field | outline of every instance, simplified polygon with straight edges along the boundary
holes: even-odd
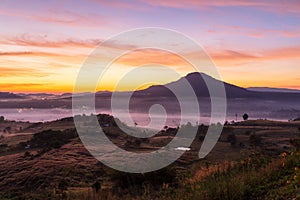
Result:
[[[142,174],[132,174],[120,172],[107,167],[95,159],[84,147],[76,132],[72,117],[50,122],[40,123],[5,121],[0,122],[0,179],[0,199],[208,199],[300,199],[300,154],[299,150],[300,144],[300,123],[296,121],[286,122],[280,122],[264,120],[250,120],[236,123],[226,124],[218,143],[206,158],[198,160],[198,152],[207,130],[207,126],[199,125],[197,135],[190,147],[191,151],[186,151],[181,158],[171,165],[158,171]],[[167,144],[176,135],[176,129],[167,127],[154,136],[146,140],[129,137],[117,127],[113,118],[107,115],[99,115],[98,119],[100,124],[109,138],[120,147],[129,151],[153,151]]]

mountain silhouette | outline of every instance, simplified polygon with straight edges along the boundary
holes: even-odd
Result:
[[[8,92],[0,92],[0,99],[15,99],[24,98],[22,96],[12,93]]]
[[[225,88],[227,98],[251,97],[255,97],[257,94],[256,92],[250,91],[244,88],[240,87],[224,82],[223,82],[203,73],[193,72],[183,77],[176,81],[169,83],[165,85],[153,85],[146,89],[135,92],[135,95],[139,96],[168,97],[174,95],[169,88],[176,88],[176,90],[182,92],[186,91],[186,83],[189,83],[195,93],[196,97],[210,97],[208,86],[214,86],[218,85],[219,86],[224,85],[224,90]]]
[[[130,102],[130,107],[133,108],[139,107],[145,110],[149,109],[151,104],[152,105],[156,103],[161,104],[165,104],[169,106],[171,111],[176,110],[178,103],[176,96],[172,91],[176,90],[181,96],[196,95],[199,100],[204,99],[209,99],[210,95],[207,85],[223,85],[226,92],[226,97],[229,99],[235,99],[260,100],[281,101],[285,105],[291,105],[300,101],[300,92],[294,92],[253,91],[221,81],[203,73],[193,72],[173,82],[163,85],[154,85],[142,90],[133,91]],[[1,102],[0,107],[3,108],[14,108],[18,107],[31,108],[51,108],[55,107],[72,108],[72,94],[54,96],[51,98],[46,98],[42,100],[39,98],[34,98],[31,96],[17,94],[6,92],[0,92],[0,99],[12,99],[12,100]],[[111,106],[111,97],[113,93],[108,91],[100,91],[95,94],[97,107],[108,108]],[[74,95],[75,99],[86,98],[92,97],[93,93],[79,93]],[[115,92],[120,99],[122,99],[122,95],[128,96],[129,92]],[[192,89],[193,93],[188,92],[187,83]],[[20,98],[24,99],[21,101],[14,101],[13,99],[18,99]],[[212,95],[213,97],[217,97],[219,95]],[[175,103],[170,104],[171,100]]]

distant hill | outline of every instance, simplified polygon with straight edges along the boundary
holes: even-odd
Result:
[[[187,75],[187,76],[183,77],[176,81],[169,83],[165,85],[158,85],[150,86],[149,88],[135,92],[138,93],[135,95],[150,96],[157,96],[162,97],[167,96],[171,96],[173,95],[171,91],[167,88],[176,88],[184,93],[186,90],[185,85],[185,81],[188,81],[191,86],[195,92],[196,96],[199,97],[208,97],[210,96],[208,88],[206,82],[210,85],[217,85],[224,84],[224,87],[226,91],[226,94],[228,98],[248,97],[254,97],[256,96],[256,92],[248,91],[247,89],[230,84],[221,81],[213,78],[203,73],[194,72]]]
[[[265,92],[263,91],[253,91],[224,82],[223,82],[203,73],[194,72],[182,77],[176,81],[163,85],[154,85],[142,90],[134,91],[133,95],[132,95],[130,107],[135,108],[139,107],[147,110],[154,103],[167,105],[168,104],[170,111],[176,110],[175,108],[178,102],[168,100],[175,96],[172,91],[167,88],[175,88],[179,92],[181,96],[188,96],[185,84],[187,80],[189,84],[192,87],[197,97],[202,98],[210,97],[208,88],[206,84],[213,85],[223,84],[226,91],[226,97],[229,99],[260,100],[281,101],[283,105],[289,105],[290,108],[296,102],[300,102],[300,92],[283,92],[276,90],[276,92],[272,91]],[[38,94],[46,97],[42,99],[31,96],[11,93],[5,92],[0,93],[0,98],[13,99],[23,98],[25,100],[19,101],[4,101],[0,103],[0,108],[59,108],[72,108],[72,97],[71,93],[68,93],[60,95],[56,95]],[[111,105],[111,99],[112,93],[108,91],[100,91],[96,93],[96,103],[99,108],[108,109]],[[85,93],[79,93],[75,95],[76,98],[93,97],[92,93],[87,92]],[[129,92],[116,92],[117,94],[122,96],[122,94],[127,95]],[[175,102],[174,104],[170,104],[170,102]]]
[[[155,97],[169,97],[175,95],[167,87],[176,88],[184,94],[186,90],[184,82],[187,80],[193,89],[197,97],[210,97],[209,92],[206,82],[210,85],[217,85],[224,84],[225,89],[227,98],[253,98],[274,100],[277,99],[286,100],[284,101],[296,100],[296,99],[300,101],[300,92],[283,92],[278,90],[265,92],[263,91],[254,91],[227,83],[216,79],[208,75],[203,73],[193,72],[184,77],[183,77],[176,81],[169,83],[165,85],[155,85],[143,90],[138,91],[134,92],[135,96],[139,96],[148,97],[148,96]]]
[[[263,92],[273,92],[288,93],[300,93],[300,90],[294,89],[278,88],[262,87],[250,87],[246,89],[250,91]]]
[[[12,93],[8,92],[0,92],[0,99],[15,99],[24,98],[22,96]]]

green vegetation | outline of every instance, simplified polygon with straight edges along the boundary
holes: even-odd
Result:
[[[155,172],[143,174],[130,174],[107,169],[107,173],[108,179],[102,180],[101,183],[97,182],[98,190],[95,189],[95,183],[82,188],[71,188],[67,179],[62,179],[58,183],[55,195],[52,190],[46,191],[42,194],[35,194],[30,198],[39,199],[136,199],[173,199],[222,200],[269,199],[287,199],[300,198],[300,152],[294,151],[288,154],[284,153],[277,159],[272,159],[263,155],[253,153],[249,157],[239,161],[233,162],[225,162],[221,164],[209,165],[204,165],[202,162],[190,172],[173,166]]]
[[[198,149],[205,136],[208,127],[203,125],[197,127],[190,124],[184,125],[183,129],[187,132],[193,128],[198,128],[198,133],[190,151],[186,152],[179,160],[172,165],[158,171],[142,174],[130,174],[110,169],[93,158],[79,141],[75,129],[61,130],[54,127],[62,127],[63,123],[58,126],[50,126],[52,130],[41,131],[29,137],[12,141],[12,137],[2,138],[0,146],[0,150],[10,150],[15,144],[20,150],[0,157],[0,184],[0,199],[81,199],[85,200],[108,199],[137,199],[162,199],[177,200],[186,199],[207,200],[280,199],[300,199],[300,130],[297,138],[297,125],[289,124],[272,126],[271,121],[267,127],[260,125],[268,122],[254,121],[248,120],[240,123],[230,124],[224,127],[221,137],[211,154],[202,160],[196,160]],[[132,151],[145,149],[150,152],[152,145],[160,143],[176,134],[177,128],[166,127],[155,137],[144,139],[127,136],[117,128],[109,116],[103,115],[101,121],[105,132],[114,143]],[[293,146],[289,146],[289,141]]]
[[[55,131],[51,130],[47,130],[45,131],[39,132],[33,135],[33,136],[29,141],[25,142],[21,142],[20,145],[23,148],[27,147],[34,148],[42,149],[43,152],[46,152],[54,148],[59,148],[63,145],[68,143],[72,139],[78,136],[75,130]]]

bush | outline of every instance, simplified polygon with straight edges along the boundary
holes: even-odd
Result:
[[[249,117],[247,113],[246,112],[243,116],[243,118],[245,121],[248,120]]]
[[[46,130],[35,134],[34,135],[31,140],[30,140],[26,142],[21,142],[19,145],[24,147],[25,146],[29,144],[31,147],[36,148],[41,148],[43,149],[43,153],[50,150],[54,148],[59,148],[63,145],[71,141],[69,140],[78,136],[75,130],[57,131],[50,130]]]
[[[30,158],[34,156],[30,153],[31,152],[26,151],[23,156],[25,158],[31,157]]]

